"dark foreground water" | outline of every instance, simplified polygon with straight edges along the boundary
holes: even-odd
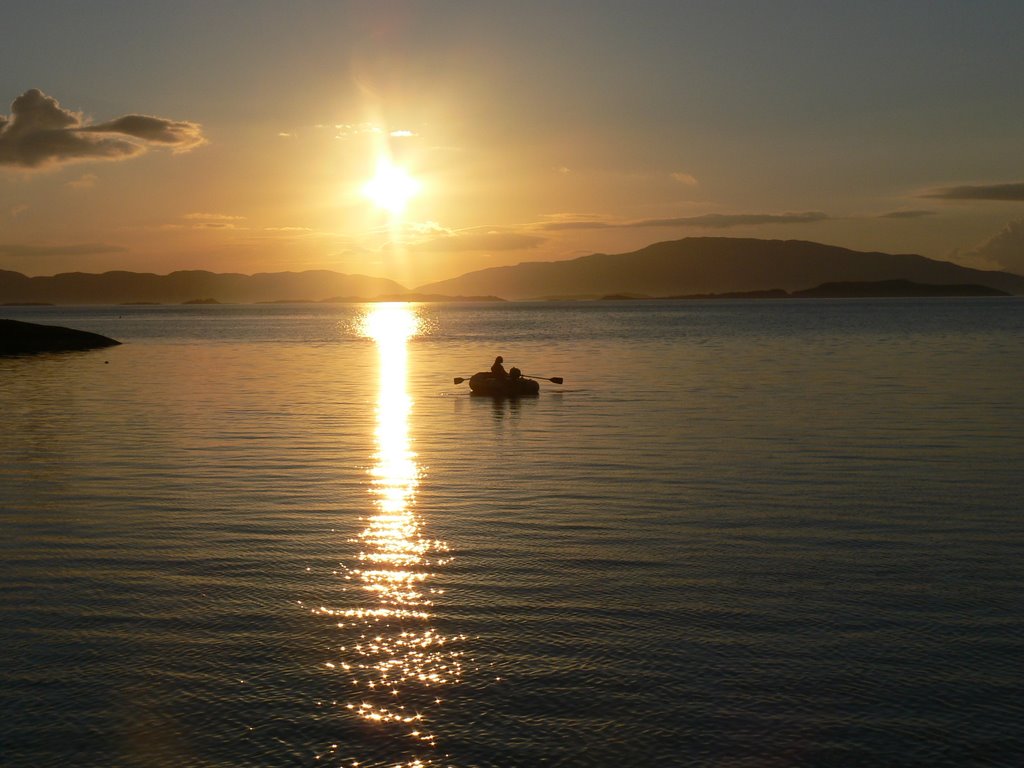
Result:
[[[1019,766],[1024,758],[1024,300],[997,299],[474,305],[463,306],[6,308],[0,315],[104,332],[128,343],[91,353],[0,360],[0,766]],[[564,387],[543,383],[540,398],[511,403],[472,398],[451,380],[484,369],[498,353],[530,374],[566,377]]]

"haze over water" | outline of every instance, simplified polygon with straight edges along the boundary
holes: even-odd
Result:
[[[0,359],[0,547],[0,750],[4,766],[222,766],[1019,765],[1024,757],[1024,601],[1024,525],[1020,513],[1020,470],[1024,456],[1024,304],[1008,299],[535,304],[7,308],[7,317],[79,327],[119,338],[124,346],[90,353]],[[511,402],[472,398],[451,380],[486,368],[497,353],[529,374],[566,377],[562,388],[543,382],[540,398]]]

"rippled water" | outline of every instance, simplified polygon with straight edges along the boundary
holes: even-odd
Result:
[[[1024,763],[1024,523],[1021,499],[1024,453],[1024,301],[999,299],[471,305],[203,307],[5,308],[2,315],[104,332],[128,343],[96,352],[0,360],[0,764],[7,766],[736,766],[1019,765]],[[564,387],[543,383],[540,398],[511,403],[471,397],[451,380],[487,367],[498,353],[529,374],[566,377]]]

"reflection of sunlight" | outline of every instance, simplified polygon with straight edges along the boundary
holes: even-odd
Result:
[[[344,579],[359,588],[349,607],[338,609],[320,607],[315,613],[332,617],[339,628],[348,629],[351,641],[340,648],[342,656],[339,664],[329,663],[327,667],[347,676],[346,684],[355,696],[345,707],[363,722],[390,729],[386,732],[432,750],[437,736],[430,731],[430,711],[440,703],[437,689],[460,680],[462,651],[450,647],[461,643],[462,636],[446,637],[429,624],[434,596],[443,591],[428,587],[434,569],[448,563],[446,543],[424,537],[414,503],[420,472],[408,433],[413,403],[407,388],[407,341],[418,332],[419,323],[414,311],[404,304],[379,304],[363,319],[362,332],[377,343],[380,377],[377,405],[376,451],[369,475],[375,510],[357,540],[359,566],[346,569]],[[431,753],[424,753],[407,765],[432,765]],[[412,755],[408,746],[395,746],[406,759]]]
[[[375,340],[378,346],[380,363],[380,382],[377,412],[378,461],[372,472],[382,511],[386,513],[400,513],[405,510],[416,484],[418,469],[409,445],[408,430],[408,418],[411,408],[411,401],[407,391],[407,340],[417,331],[417,317],[403,304],[380,304],[364,320],[364,333]],[[387,521],[378,519],[374,524],[377,529],[385,528]],[[401,526],[403,521],[394,519],[393,524]]]

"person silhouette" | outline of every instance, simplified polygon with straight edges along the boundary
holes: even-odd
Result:
[[[491,372],[494,377],[503,379],[507,378],[507,374],[502,364],[504,359],[500,355],[496,357],[494,362],[491,367]]]

